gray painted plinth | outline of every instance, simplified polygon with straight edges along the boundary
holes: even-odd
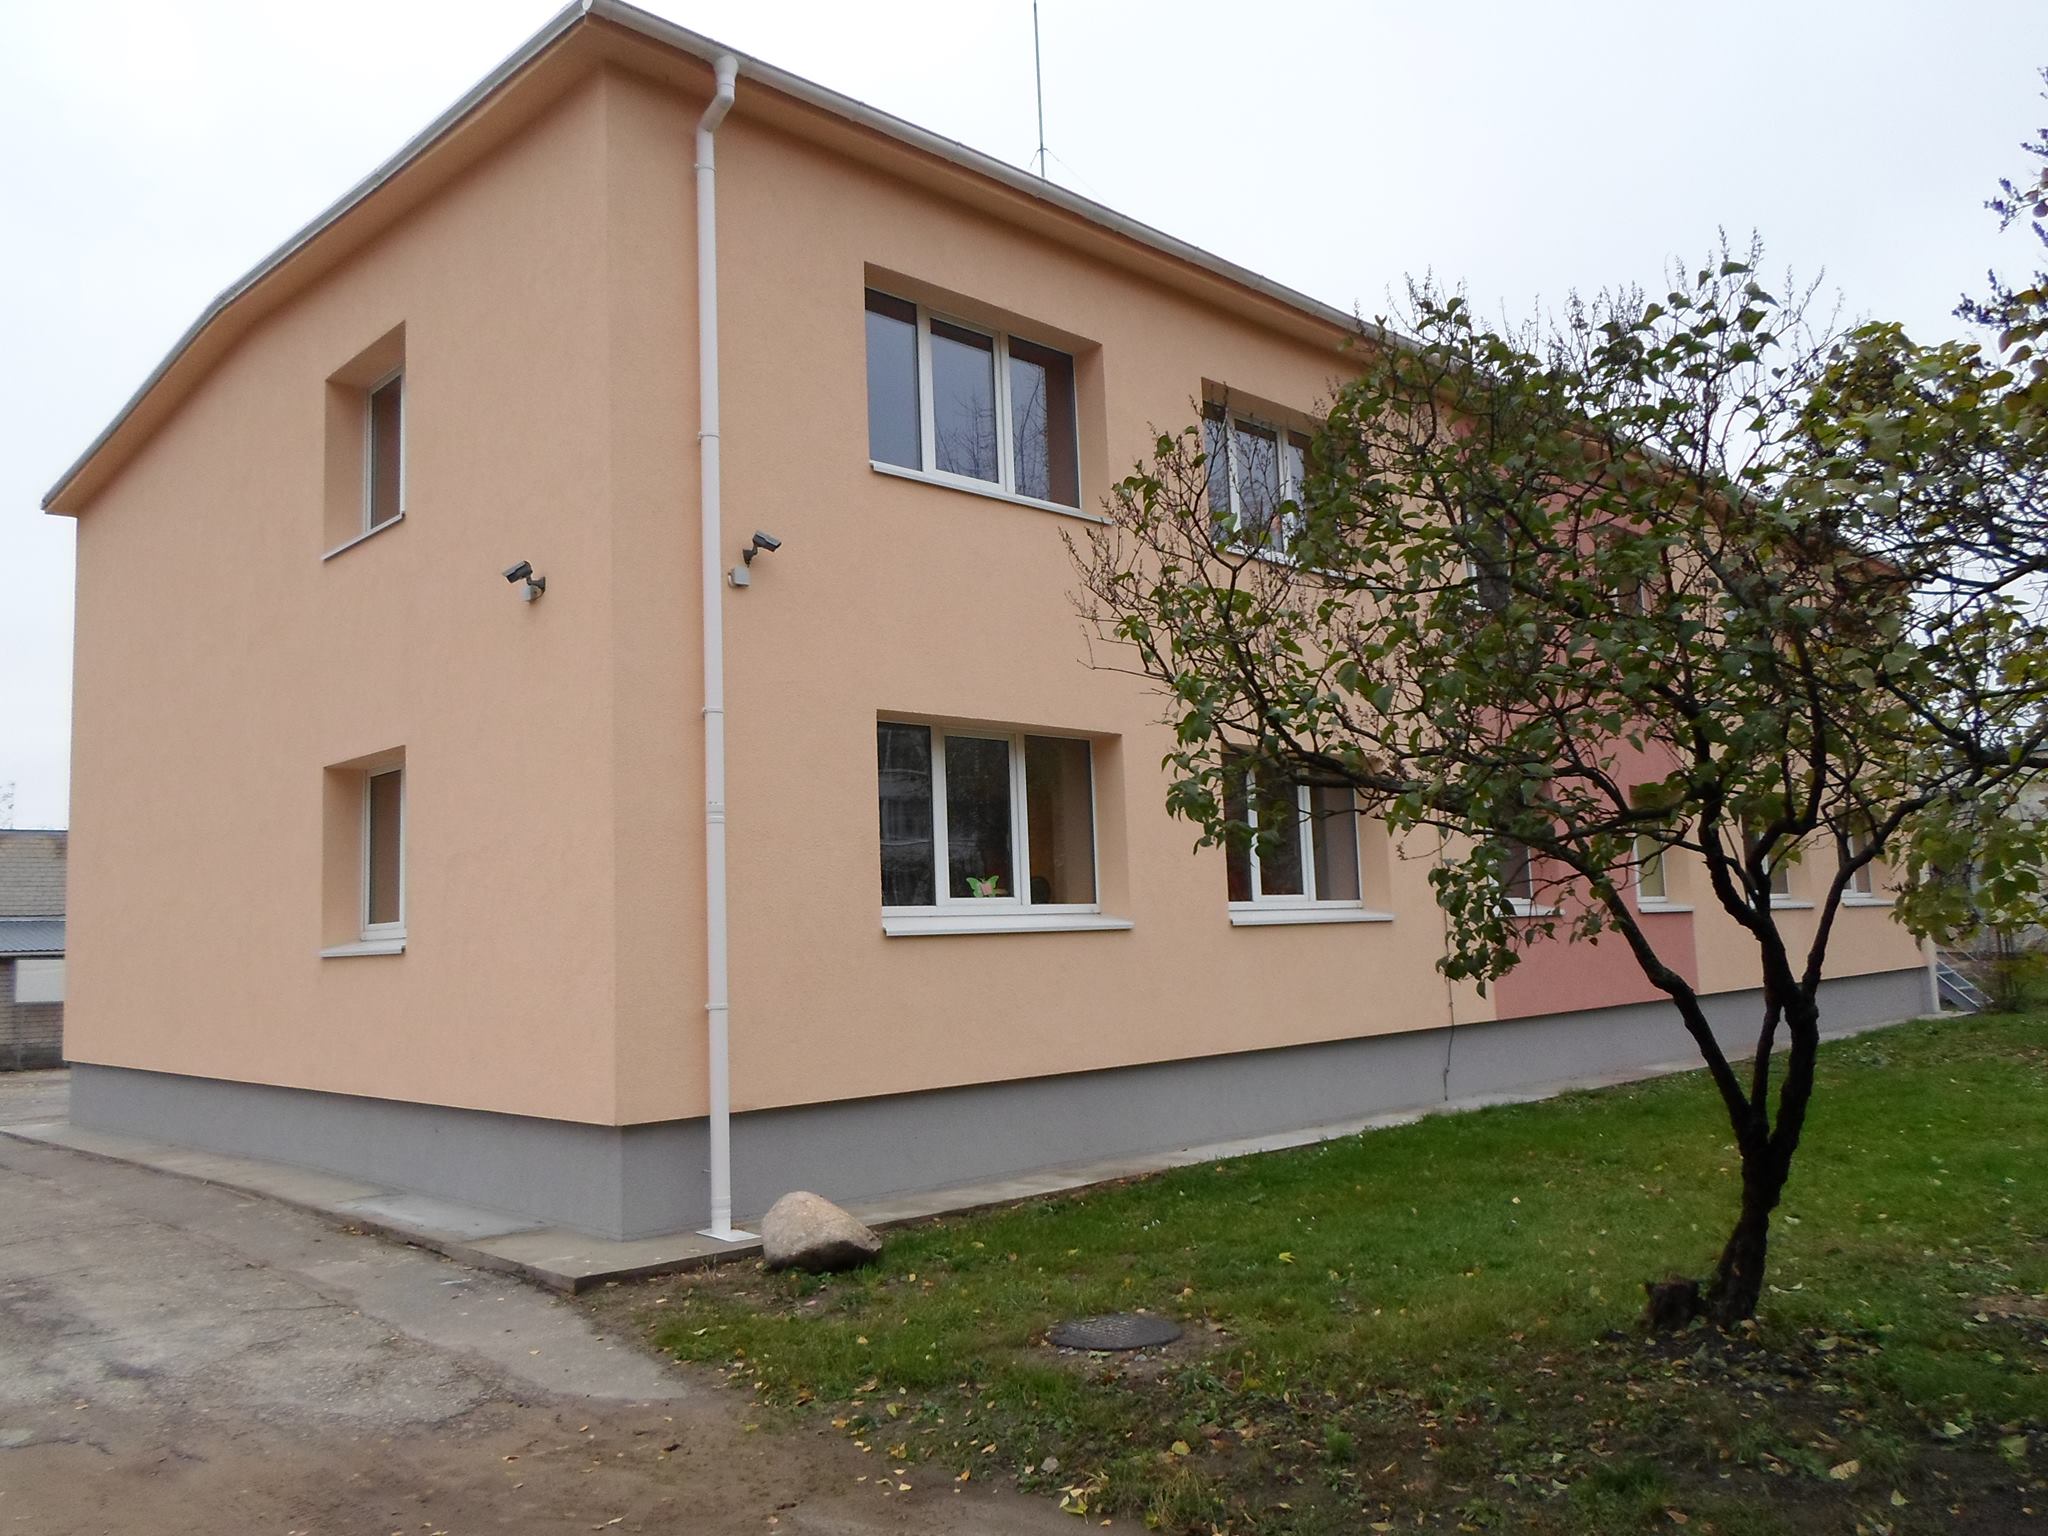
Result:
[[[782,1194],[801,1187],[841,1202],[991,1179],[1046,1167],[1243,1139],[1468,1099],[1535,1094],[1549,1087],[1686,1060],[1693,1047],[1668,1004],[1639,1005],[743,1114],[733,1124],[734,1210],[761,1213]],[[622,1240],[693,1229],[707,1222],[703,1120],[609,1127],[79,1063],[73,1072],[71,1120],[80,1126],[295,1164]],[[1828,1033],[1846,1033],[1928,1012],[1926,971],[1919,968],[1828,982],[1823,1007]],[[1708,998],[1709,1017],[1732,1055],[1752,1048],[1760,998],[1748,991]]]

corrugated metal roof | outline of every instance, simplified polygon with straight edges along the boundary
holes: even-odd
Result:
[[[36,918],[0,918],[0,956],[37,956],[65,954],[66,924],[62,917],[40,917]]]

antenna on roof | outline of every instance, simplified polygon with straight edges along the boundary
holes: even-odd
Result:
[[[1033,0],[1032,9],[1034,44],[1034,71],[1037,99],[1038,145],[1036,156],[1041,179],[1047,179],[1046,159],[1048,150],[1045,141],[1041,53],[1040,54],[1038,0]]]

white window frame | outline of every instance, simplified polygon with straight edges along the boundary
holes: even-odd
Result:
[[[1520,895],[1508,889],[1507,896],[1513,915],[1520,917],[1553,916],[1556,910],[1539,904],[1535,898],[1537,886],[1535,866],[1538,855],[1531,846],[1509,838],[1507,843],[1522,850],[1525,856],[1524,867],[1527,873],[1528,895]]]
[[[399,763],[365,772],[362,782],[360,884],[360,939],[365,945],[406,939],[409,782],[405,764]],[[371,886],[371,784],[374,779],[394,773],[399,777],[398,810],[398,918],[392,922],[374,923],[370,920]]]
[[[1070,504],[1028,495],[1018,490],[1010,384],[1009,343],[1013,334],[967,318],[927,307],[922,303],[871,284],[864,287],[863,306],[869,291],[915,308],[920,464],[915,469],[871,458],[870,468],[883,473],[913,476],[980,494],[993,494],[1031,506],[1070,515],[1081,512],[1078,360],[1064,347],[1017,333],[1017,339],[1067,356],[1072,373],[1073,417],[1071,424],[1076,466],[1076,503]],[[935,408],[930,327],[934,320],[992,339],[999,479],[990,481],[939,469],[937,464]]]
[[[1865,864],[1851,876],[1842,898],[1844,905],[1861,906],[1892,906],[1894,901],[1878,889],[1876,863],[1872,861]],[[1872,840],[1867,833],[1851,833],[1847,840],[1851,856],[1859,856]]]
[[[1094,738],[1084,733],[1041,729],[1020,730],[947,724],[919,718],[881,715],[877,722],[929,730],[931,741],[931,793],[935,904],[882,906],[885,932],[892,934],[1017,931],[1035,928],[1130,928],[1129,921],[1104,916],[1101,904],[1100,826]],[[1032,903],[1029,898],[1029,838],[1025,746],[1028,736],[1080,741],[1088,747],[1091,873],[1097,899],[1087,903]],[[1010,799],[1011,891],[1002,897],[957,897],[950,893],[950,855],[946,820],[945,741],[950,737],[1007,743]]]
[[[1291,470],[1287,451],[1293,437],[1310,438],[1309,432],[1246,412],[1234,410],[1222,401],[1206,401],[1203,420],[1219,422],[1223,428],[1225,461],[1224,480],[1229,496],[1228,524],[1235,534],[1245,533],[1245,519],[1239,492],[1238,427],[1274,434],[1277,455],[1281,503],[1293,501],[1298,510],[1305,481],[1309,448],[1305,442],[1301,449],[1302,465],[1299,475]],[[1267,538],[1253,548],[1276,559],[1291,559],[1286,547],[1302,530],[1299,510],[1293,518],[1275,518],[1266,530]]]
[[[1295,827],[1303,879],[1301,893],[1268,895],[1262,891],[1258,794],[1251,773],[1245,774],[1245,816],[1254,836],[1248,849],[1250,900],[1226,902],[1233,926],[1261,926],[1294,922],[1345,922],[1392,921],[1392,914],[1368,909],[1363,899],[1365,881],[1364,818],[1353,792],[1351,812],[1359,893],[1357,899],[1317,899],[1311,793],[1314,786],[1304,780],[1294,780]]]
[[[67,974],[65,956],[20,956],[13,961],[12,1000],[16,1005],[29,1006],[62,1005],[66,1000]],[[24,981],[32,983],[25,988]]]
[[[1638,907],[1644,909],[1666,909],[1673,905],[1669,889],[1669,870],[1664,861],[1669,849],[1646,834],[1637,834],[1633,847]],[[1649,890],[1644,876],[1653,865],[1657,871],[1658,884],[1663,888],[1654,894]]]
[[[406,367],[402,363],[368,385],[364,391],[362,444],[363,460],[362,514],[360,536],[366,536],[404,518],[407,508],[406,503],[409,400],[410,391],[405,382]],[[373,399],[376,394],[394,382],[399,382],[397,505],[391,516],[380,521],[374,521],[375,432]]]

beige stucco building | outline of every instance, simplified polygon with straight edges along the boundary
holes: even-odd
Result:
[[[79,524],[68,1042],[79,1122],[287,1159],[621,1236],[717,1222],[719,955],[728,976],[732,1210],[743,1218],[794,1185],[850,1197],[1295,1126],[1686,1054],[1690,1046],[1617,947],[1533,960],[1484,998],[1445,985],[1426,865],[1345,814],[1248,888],[1163,811],[1159,707],[1130,676],[1087,667],[1064,542],[1154,435],[1228,393],[1245,446],[1281,466],[1340,368],[1349,318],[1018,171],[747,58],[719,121],[714,44],[609,0],[565,12],[393,160],[216,301],[46,501]],[[1920,955],[1874,896],[1839,925],[1830,1022],[1860,1024],[1925,1008]],[[1730,927],[1688,907],[1678,867],[1659,913],[1731,1023],[1753,1016],[1751,960]],[[715,148],[715,231],[698,218],[700,143]],[[706,362],[699,287],[713,291],[717,357]],[[757,528],[781,547],[742,559]],[[707,489],[721,518],[706,558]]]

